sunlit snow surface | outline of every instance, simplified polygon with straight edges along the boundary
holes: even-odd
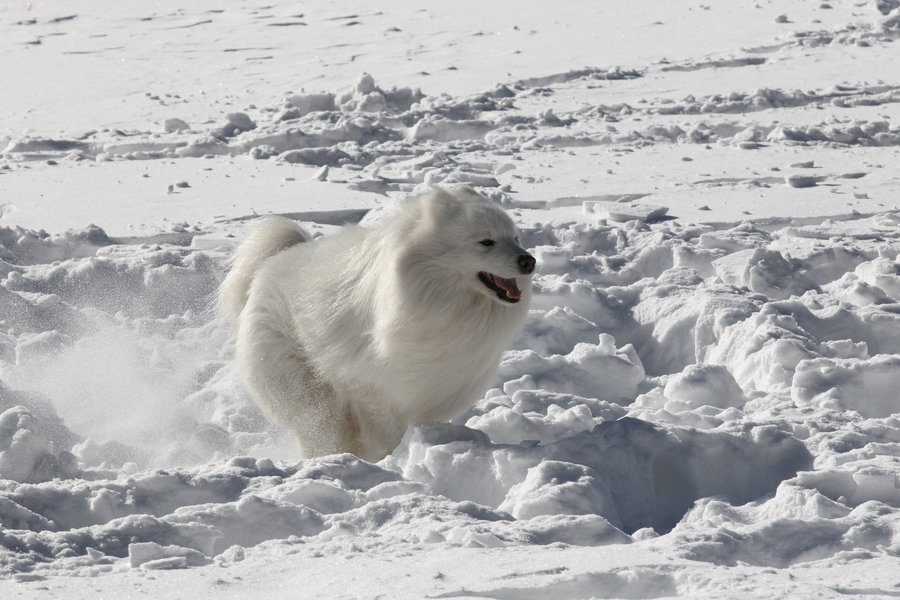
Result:
[[[349,66],[333,66],[329,89],[309,79],[309,93],[266,88],[238,104],[217,95],[215,110],[194,98],[169,98],[156,124],[133,120],[126,131],[99,114],[90,131],[0,122],[0,380],[0,578],[4,597],[31,597],[41,591],[87,598],[86,575],[101,589],[124,591],[159,569],[155,585],[173,597],[277,597],[304,589],[313,597],[581,598],[730,597],[896,597],[900,592],[900,183],[900,81],[886,78],[895,58],[900,4],[890,1],[801,6],[807,28],[775,18],[785,9],[769,6],[746,30],[765,30],[754,48],[699,48],[626,65],[530,72],[512,54],[484,90],[468,89],[490,75],[467,50],[442,87],[401,68],[393,86]],[[286,214],[325,236],[347,222],[374,226],[396,200],[434,185],[471,184],[510,210],[538,263],[531,317],[502,362],[493,390],[454,422],[413,428],[393,454],[375,466],[347,454],[298,462],[290,439],[267,422],[240,385],[228,333],[211,319],[209,304],[233,248],[262,213]],[[0,12],[8,32],[76,24]],[[153,18],[197,31],[220,14],[175,12]],[[278,14],[278,32],[326,17],[317,12],[307,17]],[[709,6],[666,11],[702,23]],[[382,13],[340,18],[386,21]]]

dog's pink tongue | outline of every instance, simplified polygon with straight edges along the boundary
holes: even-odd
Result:
[[[497,286],[503,289],[510,298],[520,298],[521,292],[517,286],[515,278],[507,279],[502,278],[495,275],[494,280]]]

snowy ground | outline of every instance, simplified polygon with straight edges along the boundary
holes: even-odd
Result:
[[[301,6],[285,2],[119,3],[49,0],[0,5],[0,380],[0,594],[5,598],[63,597],[270,598],[896,598],[900,593],[900,79],[897,68],[900,2],[893,0],[521,3],[517,1],[373,4],[352,0]],[[269,425],[240,388],[227,335],[206,310],[226,257],[260,214],[286,214],[325,235],[430,184],[469,183],[509,208],[539,262],[531,317],[484,399],[458,420],[413,429],[394,454],[375,466],[346,455],[297,462],[290,440]]]

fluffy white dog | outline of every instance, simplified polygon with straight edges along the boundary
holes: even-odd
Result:
[[[409,200],[399,212],[377,228],[355,226],[316,241],[295,223],[283,218],[265,219],[238,249],[231,269],[219,290],[219,309],[235,328],[240,369],[256,401],[274,419],[293,430],[307,458],[346,451],[368,460],[380,460],[394,449],[410,424],[448,419],[470,407],[491,383],[502,354],[519,330],[528,312],[535,259],[520,246],[517,227],[503,210],[468,187],[450,190],[436,189],[425,197]]]

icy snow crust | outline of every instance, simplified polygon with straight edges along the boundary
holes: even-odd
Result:
[[[177,207],[165,209],[176,224],[163,231],[92,226],[53,233],[17,224],[13,197],[0,233],[0,577],[33,587],[0,589],[26,595],[51,584],[66,593],[66,576],[104,576],[110,588],[151,570],[185,569],[198,577],[156,582],[201,597],[219,573],[241,576],[291,565],[243,590],[249,595],[334,557],[355,558],[364,573],[396,573],[376,560],[416,561],[430,578],[407,590],[414,597],[568,598],[599,597],[753,597],[792,591],[801,597],[896,596],[900,524],[900,224],[895,170],[900,137],[897,82],[830,83],[803,91],[784,88],[652,97],[659,83],[712,69],[732,84],[745,69],[762,81],[779,81],[777,50],[881,52],[897,38],[900,4],[868,2],[868,21],[802,31],[741,54],[659,62],[638,67],[586,68],[516,79],[473,94],[427,94],[412,86],[382,87],[368,74],[341,90],[256,98],[257,105],[200,120],[169,117],[155,130],[102,128],[80,135],[0,132],[0,184],[40,169],[83,169],[106,165],[194,165],[267,164],[314,195],[353,190],[355,204],[323,207],[304,197],[261,209],[301,220],[319,237],[350,221],[373,227],[398,199],[434,185],[469,184],[507,208],[521,226],[524,246],[538,258],[531,315],[521,336],[504,356],[493,389],[455,421],[413,428],[392,455],[375,465],[345,454],[297,462],[291,444],[267,422],[239,384],[227,331],[211,319],[209,303],[235,245],[258,215],[219,207],[230,202],[227,184],[213,190],[212,219],[180,224]],[[662,187],[650,163],[666,151],[682,157],[671,187]],[[492,581],[467,579],[453,565],[482,565]],[[778,199],[765,215],[744,199],[768,194]],[[572,176],[565,163],[578,164],[584,187],[554,183]],[[790,567],[805,583],[790,583],[774,571]],[[191,193],[191,184],[172,181],[167,194]],[[611,164],[607,185],[591,178]],[[327,566],[338,582],[346,570]]]

